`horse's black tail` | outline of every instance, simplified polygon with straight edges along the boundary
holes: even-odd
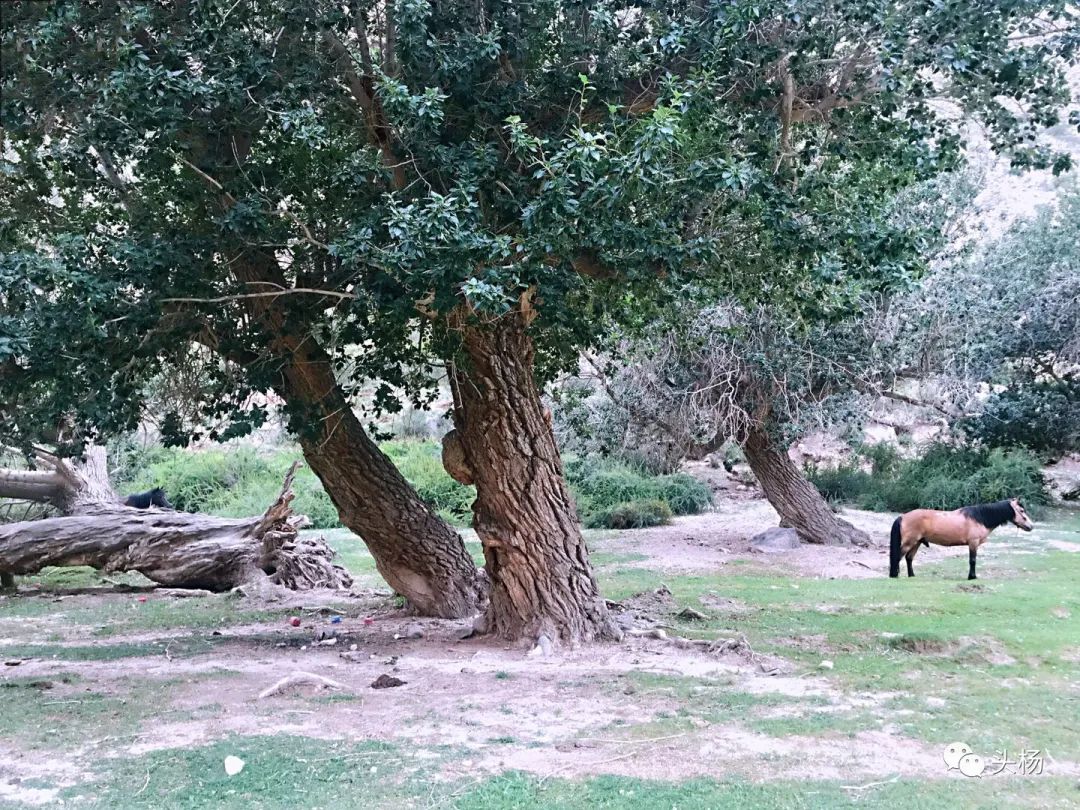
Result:
[[[890,553],[890,561],[889,576],[893,578],[898,577],[901,558],[902,556],[902,540],[901,531],[902,517],[897,517],[892,526],[891,532]]]

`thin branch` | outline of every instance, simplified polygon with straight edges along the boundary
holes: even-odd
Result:
[[[162,299],[162,303],[223,303],[246,299],[271,298],[287,295],[300,294],[306,294],[330,297],[346,300],[355,300],[359,297],[355,294],[329,290],[310,288],[286,288],[263,292],[237,294],[206,298],[190,297],[182,297]]]

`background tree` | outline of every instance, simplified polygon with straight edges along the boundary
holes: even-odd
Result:
[[[248,371],[250,389],[274,388],[286,399],[307,458],[350,525],[364,535],[389,582],[415,600],[436,585],[467,593],[462,553],[404,488],[353,417],[346,395],[360,377],[386,380],[375,406],[390,408],[395,388],[423,399],[425,381],[412,374],[431,353],[445,361],[454,391],[455,442],[477,492],[474,514],[492,584],[488,627],[510,638],[544,633],[574,641],[610,632],[566,489],[554,440],[540,402],[540,385],[598,339],[606,318],[639,312],[641,302],[671,302],[687,284],[704,280],[734,296],[830,316],[909,269],[910,246],[893,230],[847,232],[848,214],[957,163],[962,136],[955,109],[983,122],[995,143],[1022,164],[1044,165],[1057,159],[1028,140],[1064,103],[1060,68],[1074,53],[1068,3],[653,3],[355,3],[261,1],[19,5],[8,15],[3,118],[12,143],[13,212],[34,227],[18,232],[10,272],[25,284],[12,340],[17,388],[47,394],[19,419],[19,437],[72,411],[78,424],[105,430],[132,423],[138,412],[140,367],[188,341],[203,342]],[[365,349],[352,379],[339,386],[326,336]],[[814,301],[815,284],[840,272],[852,282],[841,296]],[[55,353],[46,334],[62,313],[76,324]],[[240,391],[207,400],[247,421]],[[743,243],[786,258],[779,266],[747,261]]]
[[[1002,236],[941,267],[902,303],[907,317],[897,325],[892,353],[902,374],[920,379],[950,411],[968,416],[962,423],[969,435],[993,447],[1027,447],[1051,459],[1080,447],[1080,191],[1074,181],[1063,188],[1056,202],[1030,221],[1021,221]]]

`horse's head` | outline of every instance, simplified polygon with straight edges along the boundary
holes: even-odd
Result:
[[[1018,527],[1026,531],[1032,531],[1033,525],[1029,517],[1019,500],[1013,497],[1009,502],[1013,510],[1013,515],[1011,522]]]

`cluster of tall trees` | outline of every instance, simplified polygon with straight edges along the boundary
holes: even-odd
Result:
[[[638,324],[679,308],[690,289],[751,306],[763,304],[818,324],[840,320],[865,297],[910,281],[923,268],[926,233],[891,215],[898,193],[961,164],[966,127],[977,122],[1017,166],[1069,166],[1036,140],[1069,99],[1061,72],[1076,59],[1076,9],[1068,2],[741,0],[677,2],[381,0],[180,0],[61,2],[4,5],[0,250],[0,441],[22,449],[47,440],[58,452],[77,452],[85,440],[130,429],[140,419],[148,377],[200,348],[217,359],[199,407],[220,439],[241,436],[267,416],[250,394],[272,390],[285,401],[291,428],[346,524],[365,540],[387,582],[428,615],[467,616],[487,598],[486,629],[504,637],[588,640],[613,634],[574,514],[541,390],[616,324]],[[423,503],[374,442],[352,397],[362,384],[379,381],[373,408],[387,411],[431,398],[434,366],[446,372],[453,391],[455,474],[475,484],[474,526],[484,546],[485,574],[477,572],[458,536]],[[762,470],[783,456],[775,414],[764,410],[752,422]]]

